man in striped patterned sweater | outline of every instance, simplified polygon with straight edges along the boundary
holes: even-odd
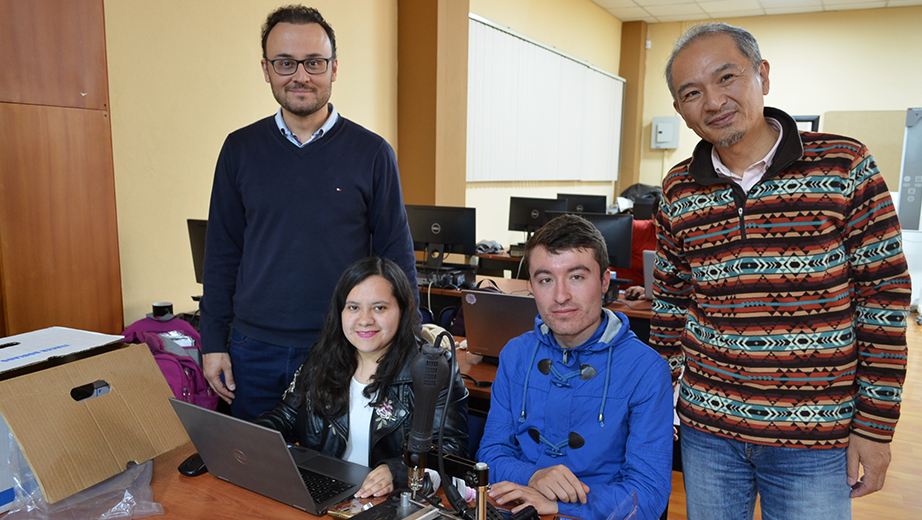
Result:
[[[684,365],[678,408],[681,424],[681,445],[689,520],[752,518],[757,494],[760,498],[763,518],[849,519],[850,500],[881,489],[890,459],[889,445],[898,417],[906,360],[905,330],[911,286],[901,244],[901,229],[887,188],[867,147],[848,137],[799,131],[790,115],[763,105],[769,90],[769,64],[761,58],[756,40],[747,31],[718,22],[692,27],[677,43],[665,72],[676,110],[701,139],[691,158],[675,166],[663,181],[664,196],[656,221],[658,239],[651,344],[669,361],[675,377]]]

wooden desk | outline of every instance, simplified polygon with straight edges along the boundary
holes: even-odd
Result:
[[[644,344],[649,344],[650,326],[650,321],[652,317],[652,302],[648,300],[629,300],[619,299],[606,306],[610,310],[621,312],[629,318],[630,322],[630,328]]]
[[[492,383],[495,379],[498,366],[482,362],[482,356],[477,355],[464,350],[458,350],[458,362],[461,373],[469,376],[478,381]],[[489,401],[491,396],[490,386],[481,387],[475,386],[474,382],[464,378],[465,385],[471,397]],[[465,338],[454,338],[459,342]]]
[[[178,465],[195,451],[194,445],[189,443],[154,459],[153,475],[151,485],[154,491],[154,501],[163,504],[165,515],[156,517],[171,520],[195,520],[269,518],[281,520],[304,520],[308,518],[320,518],[219,479],[207,473],[197,477],[187,477],[180,474],[177,470]]]
[[[510,271],[512,278],[528,279],[528,274],[527,267],[522,260],[522,257],[511,256],[507,253],[480,254],[476,255],[478,259],[478,265],[477,270],[478,274],[496,276],[503,276],[504,271]]]
[[[433,321],[437,323],[442,310],[447,307],[453,307],[460,308],[461,291],[457,289],[429,287],[422,285],[418,287],[420,296],[420,304],[432,313]],[[501,291],[511,294],[530,295],[527,280],[509,279],[498,277],[477,275],[476,282],[483,286],[489,285],[491,281],[497,285]]]
[[[490,284],[490,280],[498,286],[503,292],[513,294],[530,294],[527,280],[513,279],[508,279],[500,277],[477,275],[476,281],[482,288]],[[461,291],[457,289],[432,287],[431,290],[428,286],[420,285],[419,290],[422,296],[429,294],[447,296],[461,298]]]
[[[641,319],[649,321],[652,317],[652,302],[647,300],[629,300],[619,299],[606,306],[609,310],[620,312],[631,318]]]
[[[216,478],[207,473],[197,477],[185,477],[177,471],[178,465],[195,451],[194,446],[190,442],[154,459],[153,474],[151,485],[154,493],[153,500],[164,507],[164,515],[155,518],[170,520],[196,520],[269,518],[277,520],[333,519],[329,516],[318,517]],[[549,520],[553,517],[547,514],[541,520]],[[374,503],[380,503],[383,499],[373,499]]]

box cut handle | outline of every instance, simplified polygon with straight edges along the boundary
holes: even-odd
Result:
[[[98,380],[97,381],[78,386],[72,389],[70,393],[73,399],[78,402],[86,400],[91,398],[95,398],[109,393],[110,387],[106,381]]]

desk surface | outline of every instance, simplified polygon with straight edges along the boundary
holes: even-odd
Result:
[[[475,280],[482,286],[490,285],[490,280],[497,285],[503,292],[513,294],[530,294],[527,280],[515,279],[509,279],[500,277],[477,275]],[[460,298],[461,292],[457,289],[430,287],[420,284],[419,288],[421,295],[431,291],[432,294],[457,297]]]
[[[156,517],[171,520],[201,520],[245,518],[271,518],[281,520],[303,520],[307,518],[320,518],[221,480],[207,473],[197,477],[187,477],[180,474],[177,470],[178,465],[188,456],[195,452],[194,446],[189,443],[154,459],[153,475],[151,485],[154,491],[154,501],[163,504],[165,515]]]
[[[216,478],[207,473],[197,477],[185,477],[177,471],[178,465],[196,450],[190,442],[154,459],[153,474],[151,484],[154,494],[153,500],[164,507],[164,515],[155,518],[170,520],[197,520],[271,518],[275,520],[300,520],[321,518],[331,520],[330,516],[318,517]],[[546,515],[541,520],[549,520],[552,516]],[[375,504],[384,499],[374,499]]]
[[[617,299],[605,307],[611,310],[621,312],[629,318],[634,318],[644,320],[650,320],[652,317],[652,302],[648,300],[624,300],[622,294],[622,299]]]

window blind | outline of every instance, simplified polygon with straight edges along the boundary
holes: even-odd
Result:
[[[469,30],[467,182],[520,181],[612,181],[617,179],[620,156],[624,83],[623,79],[471,14]]]

